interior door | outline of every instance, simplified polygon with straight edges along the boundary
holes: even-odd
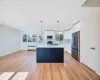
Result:
[[[97,29],[96,24],[96,17],[94,16],[90,17],[92,16],[89,17],[81,23],[82,28],[81,33],[81,48],[80,57],[80,61],[95,71],[96,69],[96,65],[95,67],[96,63],[95,65],[96,61],[96,57],[95,57],[97,52],[96,49],[97,46],[95,45],[97,45],[96,40],[97,42],[97,37],[95,37],[99,34],[96,33]]]

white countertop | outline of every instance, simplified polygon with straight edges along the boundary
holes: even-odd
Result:
[[[62,45],[38,45],[37,48],[64,48],[64,46]]]

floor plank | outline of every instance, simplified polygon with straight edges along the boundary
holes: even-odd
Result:
[[[15,73],[13,72],[5,72],[0,75],[0,80],[7,80]]]
[[[28,74],[28,72],[18,72],[13,78],[12,80],[25,80]]]
[[[32,79],[37,80],[100,80],[100,78],[97,74],[87,67],[73,59],[68,53],[65,53],[64,59],[65,57],[64,64],[62,63],[41,63],[37,64],[36,61],[36,52],[34,51],[19,51],[12,54],[6,56],[0,57],[0,72],[12,72],[16,73],[14,74],[12,78],[8,79],[11,80],[12,80],[13,77],[15,77],[18,72],[28,72],[28,76],[27,76],[26,80],[34,80]],[[2,75],[1,73],[0,75]]]

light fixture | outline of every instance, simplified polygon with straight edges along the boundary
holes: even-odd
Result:
[[[43,21],[39,21],[41,22],[41,34],[42,32],[42,25]]]
[[[58,30],[59,26],[58,28],[59,22],[58,20],[57,23],[57,29],[56,33],[58,33]]]
[[[43,41],[43,34],[42,30],[43,26],[42,25],[43,21],[40,21],[41,25],[41,31],[39,37],[39,43],[42,43]]]

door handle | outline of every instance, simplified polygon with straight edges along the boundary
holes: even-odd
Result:
[[[95,50],[96,48],[95,47],[91,47],[90,49]]]

